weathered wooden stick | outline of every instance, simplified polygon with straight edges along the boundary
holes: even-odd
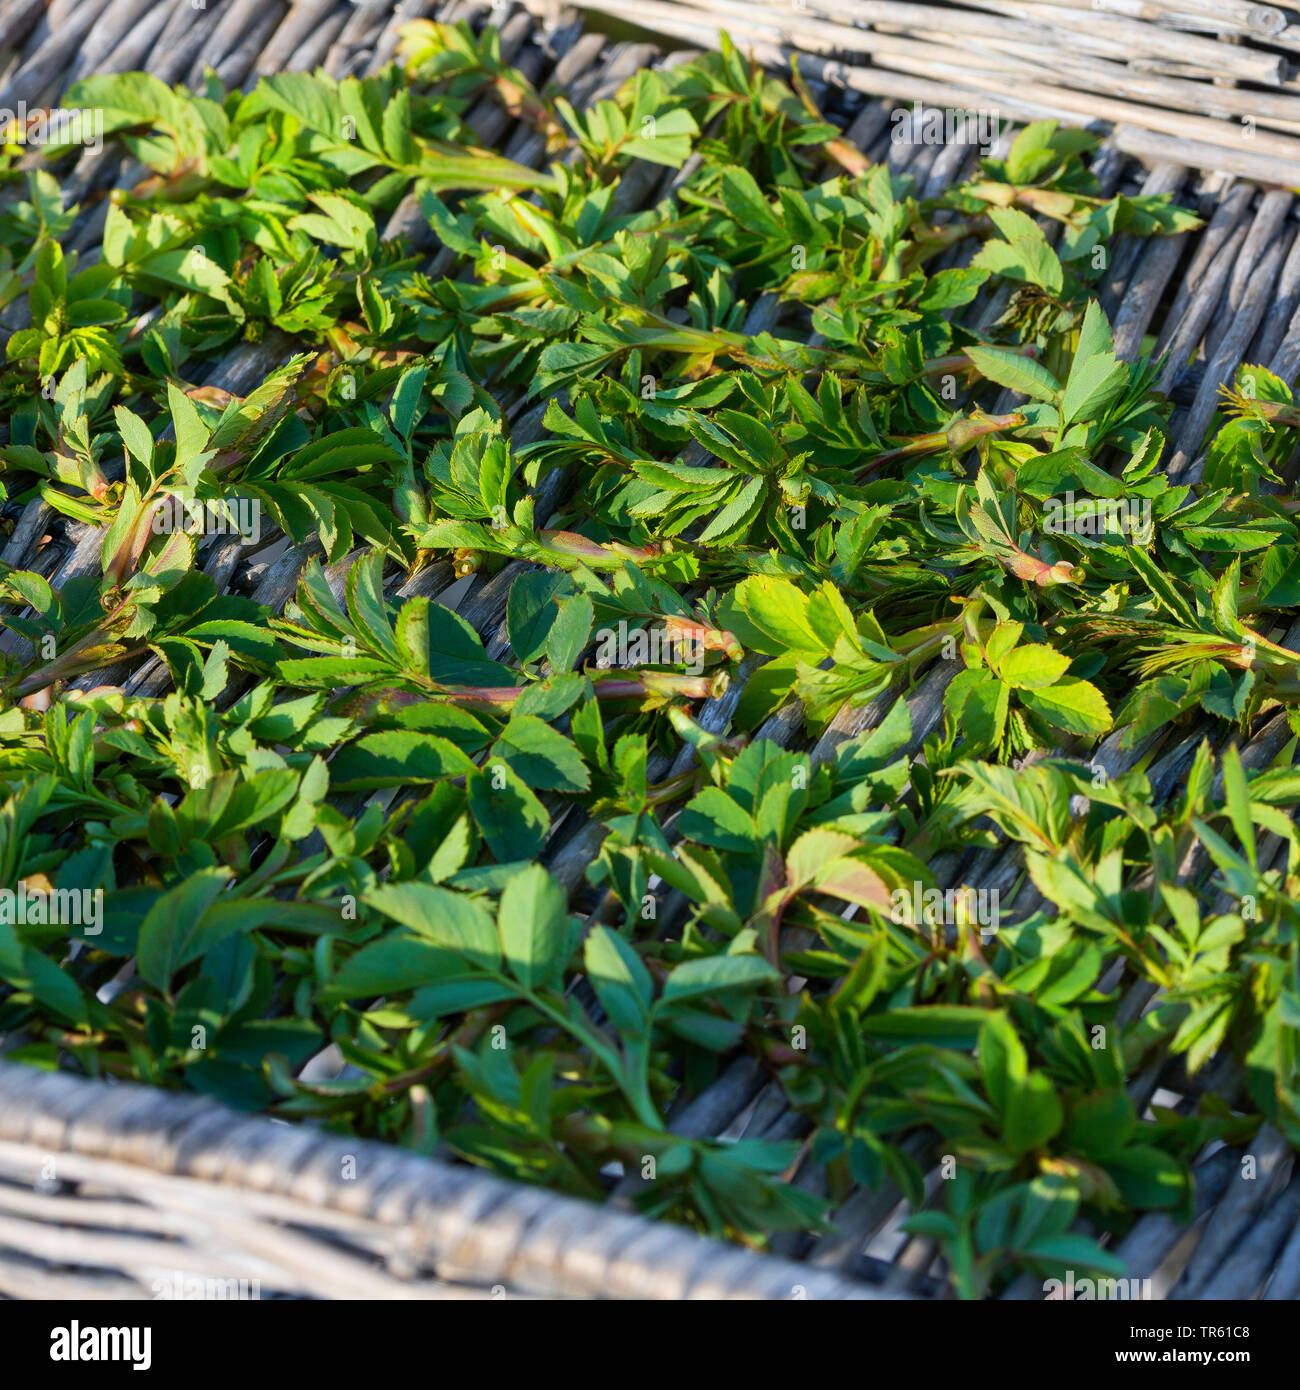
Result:
[[[827,82],[846,85],[860,91],[966,109],[984,109],[993,95],[1008,115],[1037,119],[1049,114],[1077,125],[1103,120],[1165,136],[1150,156],[1216,168],[1273,183],[1300,185],[1300,141],[1281,133],[1257,132],[1248,140],[1239,128],[1211,117],[1184,114],[1114,98],[1085,94],[1039,82],[962,74],[955,80],[943,65],[880,52],[876,68],[862,68],[812,57],[803,63],[805,73]],[[743,20],[716,22],[714,17],[660,0],[596,0],[592,7],[716,48],[721,29],[733,30],[762,61],[778,64],[789,59],[791,49],[768,39],[750,38],[751,29]],[[1128,136],[1130,153],[1139,153],[1138,142]],[[709,0],[713,11],[731,0]]]
[[[1185,140],[1168,134],[1147,130],[1126,122],[1115,126],[1114,137],[1117,145],[1123,152],[1144,160],[1176,160],[1193,167],[1216,170],[1267,185],[1300,187],[1300,166],[1293,160],[1284,161],[1258,153],[1246,140],[1234,145],[1202,140]]]
[[[1229,328],[1211,359],[1195,401],[1178,434],[1173,455],[1167,464],[1166,471],[1172,479],[1195,481],[1192,465],[1203,438],[1219,405],[1219,388],[1230,381],[1268,306],[1273,286],[1282,264],[1285,247],[1283,241],[1275,240],[1261,259],[1256,274],[1243,289],[1240,300],[1234,303],[1228,297]]]
[[[1283,33],[1289,26],[1285,14],[1273,6],[1254,4],[1247,0],[1144,0],[1037,0],[1052,7],[1095,13],[1099,11],[1134,19],[1164,24],[1174,28],[1194,28],[1223,33],[1235,33],[1262,41],[1267,41]]]
[[[326,20],[334,6],[334,0],[295,0],[256,59],[252,70],[256,75],[272,74],[283,70],[288,60],[301,44]]]
[[[205,47],[208,37],[216,28],[222,16],[220,5],[213,0],[206,10],[198,12],[175,9],[169,18],[154,47],[144,69],[170,85],[180,80],[189,69],[194,58]]]
[[[963,66],[976,67],[1009,77],[1017,70],[1039,75],[1049,71],[1054,82],[1088,91],[1104,91],[1112,95],[1220,118],[1236,116],[1291,133],[1300,133],[1300,97],[1287,92],[1267,93],[1213,85],[1147,72],[1131,65],[1083,54],[1074,54],[1066,64],[1047,47],[1008,40],[995,46],[983,40],[973,40],[948,50],[959,58]],[[912,36],[936,45],[948,45],[949,35],[922,30]],[[1245,140],[1247,126],[1238,133]],[[916,51],[913,44],[906,51]]]
[[[1251,362],[1267,364],[1273,360],[1287,335],[1287,330],[1300,299],[1300,234],[1293,240],[1276,287],[1273,300],[1246,358]]]
[[[996,26],[991,30],[977,27],[979,9],[1033,26],[1066,47],[1065,31],[1070,31],[1069,51],[1105,39],[1122,44],[1128,53],[1195,63],[1227,75],[1275,86],[1285,77],[1285,60],[1277,54],[1221,42],[1212,38],[1179,32],[1159,25],[1094,11],[1059,7],[1036,0],[964,0],[972,9],[913,4],[906,0],[806,0],[800,14],[823,15],[857,26],[897,25],[908,31],[935,19],[934,27],[949,33],[1006,32]],[[703,15],[714,8],[717,0],[678,0],[674,8]],[[768,0],[757,0],[748,7],[755,19],[763,11],[789,13],[784,5]]]
[[[1219,66],[1225,76],[1234,76],[1276,86],[1286,74],[1286,62],[1280,56],[1195,35],[1180,33],[1160,26],[1120,17],[1055,8],[1035,0],[968,0],[972,5],[994,12],[1042,22],[1056,28],[1084,34],[1101,34],[1129,42],[1134,51]]]
[[[948,65],[943,71],[915,69],[919,74],[960,80],[963,68],[995,69],[991,78],[980,77],[979,86],[1001,78],[1001,87],[1013,88],[1022,99],[1031,94],[1006,71],[1008,58],[1026,57],[1050,65],[1054,49],[997,35],[996,47],[939,48],[882,32],[853,30],[800,16],[768,20],[768,14],[734,0],[711,0],[697,9],[658,0],[593,0],[592,7],[683,31],[683,24],[694,34],[713,28],[712,19],[743,37],[776,44],[789,37],[802,49],[831,53],[845,43],[875,54],[884,65],[899,67],[910,57],[939,60]],[[1076,55],[1069,64],[1048,66],[1043,85],[1052,91],[1054,82],[1070,82],[1094,91],[1098,87],[1202,115],[1209,113],[1234,114],[1293,130],[1300,111],[1287,94],[1250,93],[1129,71],[1122,65]],[[1094,95],[1087,103],[1076,93],[1057,98],[1065,110],[1135,123],[1182,137],[1195,134],[1212,143],[1228,143],[1216,118],[1213,126],[1181,122],[1169,111],[1157,110],[1153,115],[1125,108],[1115,97]],[[1266,142],[1255,145],[1255,152],[1293,159],[1298,147]],[[1255,135],[1253,126],[1232,134],[1243,140]],[[947,29],[919,31],[948,40]],[[890,6],[933,12],[931,6]]]
[[[1019,97],[1058,107],[1063,115],[1072,114],[1087,120],[1099,119],[1117,123],[1131,123],[1181,139],[1192,138],[1231,149],[1247,142],[1241,127],[1215,118],[1134,103],[1128,100],[1078,92],[1041,81],[1021,81],[981,71],[977,84],[991,94]],[[1259,130],[1248,140],[1253,152],[1293,163],[1300,159],[1300,141],[1286,134]],[[948,81],[948,71],[943,64],[927,58],[880,53],[877,64],[941,81]],[[1277,175],[1271,181],[1288,184],[1294,180]]]
[[[44,0],[0,0],[0,50],[17,49],[25,40],[44,12]]]
[[[65,77],[66,65],[100,15],[97,0],[84,0],[78,8],[56,23],[52,15],[47,16],[51,32],[24,60],[0,91],[0,108],[13,109],[22,100],[30,108],[40,106],[44,97],[52,90],[63,91],[66,85]]]

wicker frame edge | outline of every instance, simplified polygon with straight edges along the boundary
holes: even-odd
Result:
[[[207,1098],[127,1084],[107,1084],[0,1062],[0,1145],[28,1150],[36,1161],[72,1154],[108,1169],[124,1166],[201,1185],[216,1198],[231,1189],[277,1195],[294,1224],[309,1225],[321,1211],[360,1217],[401,1235],[403,1263],[463,1283],[546,1297],[649,1299],[880,1299],[879,1290],[828,1272],[700,1236],[686,1229],[412,1154],[379,1142],[331,1135],[312,1128],[238,1113]],[[166,1206],[166,1183],[146,1198]]]

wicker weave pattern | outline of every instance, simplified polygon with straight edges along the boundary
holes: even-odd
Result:
[[[1233,0],[1023,0],[798,0],[583,0],[586,7],[700,46],[716,46],[720,29],[767,61],[779,65],[792,50],[803,54],[804,72],[872,94],[939,107],[998,113],[1019,120],[1055,118],[1073,126],[1104,120],[1125,152],[1294,185],[1300,182],[1300,109],[1291,75],[1300,42],[1300,27],[1280,9]]]
[[[688,1232],[414,1156],[373,1142],[346,1140],[264,1119],[245,1119],[209,1100],[132,1086],[107,1086],[0,1064],[0,1293],[12,1296],[149,1297],[157,1282],[179,1274],[209,1279],[259,1281],[264,1296],[424,1298],[526,1296],[653,1299],[880,1297],[876,1290],[836,1275],[708,1241]]]

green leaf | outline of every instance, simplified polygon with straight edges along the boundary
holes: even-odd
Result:
[[[928,1005],[894,1009],[884,1013],[871,1015],[861,1020],[862,1031],[872,1036],[897,1042],[926,1043],[936,1046],[946,1046],[969,1050],[975,1046],[979,1029],[988,1016],[982,1008],[956,1005]]]
[[[154,443],[151,432],[140,417],[124,407],[118,406],[114,409],[115,419],[125,447],[132,456],[147,466],[151,465]]]
[[[718,955],[685,962],[674,968],[663,987],[662,1002],[665,1006],[701,996],[721,994],[731,991],[747,991],[779,980],[779,974],[766,960],[756,955]]]
[[[596,925],[587,937],[584,954],[584,969],[606,1013],[619,1032],[632,1037],[642,1037],[649,1025],[654,988],[650,976],[634,947],[619,934],[601,925]]]
[[[1005,1014],[989,1014],[979,1027],[978,1056],[986,1091],[999,1112],[1006,1112],[1011,1093],[1026,1082],[1028,1072],[1026,1052]]]
[[[1051,1078],[1035,1071],[1019,1082],[1009,1085],[1003,1112],[1003,1134],[1008,1147],[1017,1154],[1040,1148],[1059,1131],[1063,1122],[1063,1109]]]
[[[1053,295],[1060,295],[1065,284],[1061,262],[1034,221],[1017,210],[1006,208],[989,208],[989,216],[1009,240],[989,239],[971,261],[972,266],[1019,281],[1035,284]]]
[[[982,669],[970,669],[959,673],[950,683],[944,697],[944,706],[954,726],[960,729],[972,747],[986,750],[996,748],[1002,742],[1009,708],[1008,686]]]
[[[470,809],[489,849],[500,864],[537,857],[543,848],[550,824],[546,809],[507,762],[495,762],[470,774],[467,783]]]
[[[29,992],[33,998],[64,1022],[84,1026],[89,1018],[88,1003],[80,988],[56,963],[34,948],[25,945],[10,923],[0,918],[0,978],[15,989]]]
[[[550,629],[558,618],[557,592],[565,582],[563,575],[537,570],[522,574],[511,586],[507,607],[507,631],[511,646],[520,662],[526,665],[540,658],[545,652]]]
[[[422,883],[383,884],[366,893],[363,898],[367,904],[439,946],[455,953],[475,965],[485,969],[496,969],[500,960],[500,948],[492,918],[480,902],[464,894]]]
[[[1128,384],[1128,369],[1126,364],[1099,354],[1082,363],[1076,357],[1062,398],[1061,409],[1062,426],[1078,421],[1088,421],[1100,418],[1123,394]]]
[[[722,202],[728,213],[741,228],[764,236],[782,236],[785,228],[774,213],[754,178],[746,169],[729,167],[722,172],[721,185]]]
[[[1083,1098],[1072,1108],[1065,1136],[1067,1143],[1084,1155],[1104,1161],[1116,1155],[1127,1143],[1138,1122],[1133,1104],[1122,1087],[1113,1087]]]
[[[138,971],[143,979],[163,990],[168,990],[173,976],[186,964],[198,958],[232,930],[229,921],[205,924],[205,915],[227,889],[233,877],[231,869],[221,866],[198,870],[157,900],[141,924],[136,958]]]
[[[562,599],[558,605],[558,615],[546,635],[546,654],[554,672],[563,673],[572,671],[589,642],[594,611],[591,597],[581,593]]]
[[[1015,648],[1004,657],[998,667],[1000,677],[1015,689],[1039,690],[1054,685],[1064,674],[1071,662],[1067,656],[1045,645],[1028,645]]]
[[[339,101],[335,85],[327,80],[304,73],[291,72],[263,76],[256,87],[256,98],[261,104],[292,114],[309,129],[343,139],[343,109]]]
[[[532,865],[509,879],[501,895],[498,914],[498,930],[507,968],[527,990],[542,986],[557,986],[566,960],[569,923],[564,892],[541,865]]]
[[[1190,1176],[1184,1164],[1153,1146],[1131,1145],[1106,1163],[1107,1170],[1116,1183],[1124,1200],[1132,1206],[1144,1210],[1161,1210],[1181,1205],[1185,1200],[1191,1184]]]
[[[457,954],[426,940],[393,931],[367,944],[349,958],[317,996],[322,1003],[400,993],[450,977],[461,977],[464,969],[462,958]]]
[[[393,731],[366,735],[339,752],[330,764],[331,780],[336,789],[368,789],[424,783],[467,774],[473,767],[471,760],[450,740],[431,734],[402,731]]]
[[[814,654],[820,659],[829,650],[825,641],[813,628],[810,621],[808,600],[792,582],[760,576],[753,576],[742,581],[735,591],[735,599],[754,631],[745,644],[765,653],[780,655],[792,650]]]
[[[1024,1253],[1040,1260],[1075,1271],[1093,1271],[1105,1277],[1121,1279],[1128,1275],[1128,1266],[1123,1259],[1100,1248],[1094,1240],[1082,1235],[1064,1234],[1038,1238],[1024,1248]]]
[[[590,785],[590,774],[575,744],[536,716],[515,714],[494,745],[490,756],[508,764],[528,786],[538,789],[576,791],[586,791]]]
[[[1235,744],[1230,744],[1224,752],[1222,765],[1223,783],[1228,813],[1235,833],[1253,869],[1257,868],[1256,847],[1248,787],[1239,752]]]
[[[757,829],[754,818],[719,788],[709,787],[692,799],[680,817],[679,830],[684,837],[721,849],[745,853],[752,850],[757,840]]]
[[[1087,681],[1067,677],[1046,688],[1020,690],[1019,697],[1026,707],[1043,718],[1050,724],[1071,734],[1099,737],[1109,731],[1113,722],[1111,712],[1101,692]]]
[[[1061,390],[1060,384],[1047,368],[1035,360],[1002,349],[971,345],[965,350],[979,372],[988,379],[1019,393],[1050,403],[1056,400]]]

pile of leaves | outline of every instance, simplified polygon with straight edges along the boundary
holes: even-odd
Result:
[[[761,1246],[779,1232],[823,1233],[854,1185],[897,1184],[965,1297],[994,1291],[1017,1273],[1124,1272],[1106,1247],[1144,1211],[1191,1212],[1190,1160],[1211,1140],[1248,1141],[1263,1118],[1300,1143],[1296,653],[1285,639],[1300,614],[1300,537],[1282,474],[1300,428],[1290,384],[1243,367],[1194,484],[1161,472],[1169,403],[1152,390],[1158,364],[1119,360],[1095,296],[1116,239],[1186,231],[1195,219],[1162,198],[1102,197],[1085,161],[1094,137],[1038,122],[970,179],[931,199],[843,143],[797,78],[783,84],[731,49],[635,80],[583,112],[503,63],[495,31],[409,25],[398,64],[368,80],[280,74],[246,92],[172,90],[139,73],[82,80],[64,104],[99,109],[122,157],[145,166],[97,205],[63,206],[64,149],[20,173],[18,146],[0,156],[0,303],[10,328],[0,398],[7,527],[39,504],[49,537],[22,569],[0,564],[0,883],[103,894],[95,931],[0,904],[0,1028],[6,1060],[172,1086],[449,1156],[595,1200],[617,1185],[643,1210]],[[669,1117],[740,1055],[758,1059],[790,1108],[775,1137],[682,1138]],[[544,173],[482,147],[467,117],[486,102],[533,129]],[[273,364],[246,396],[203,382],[236,347]],[[283,611],[254,597],[279,544],[301,565]],[[231,537],[212,518],[261,522],[219,584],[206,571]],[[1176,1071],[1190,1100],[1153,1106],[1147,1078]],[[63,249],[91,215],[103,221],[95,253]]]

